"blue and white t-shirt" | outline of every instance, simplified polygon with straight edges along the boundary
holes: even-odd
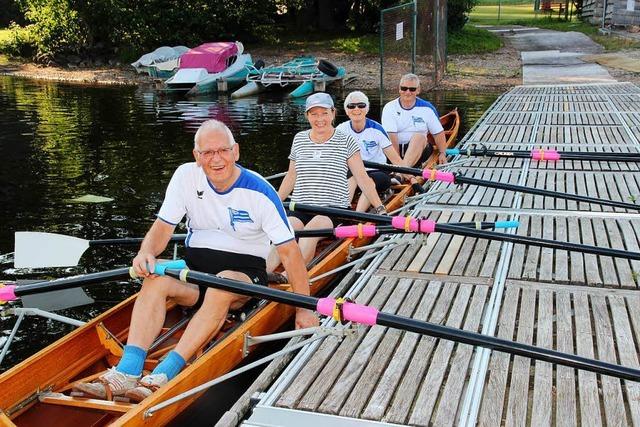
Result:
[[[350,120],[337,126],[337,129],[344,133],[352,136],[358,142],[360,149],[360,153],[363,161],[369,161],[379,163],[387,163],[387,159],[383,150],[391,146],[392,144],[381,124],[373,120],[366,118],[364,129],[359,132],[355,131]]]
[[[186,247],[206,248],[256,256],[266,259],[270,250],[270,241],[277,245],[293,240],[294,236],[283,206],[275,190],[266,180],[256,173],[240,166],[241,174],[231,188],[224,192],[217,192],[207,178],[203,170],[194,162],[181,165],[175,172],[167,188],[166,195],[157,217],[172,225],[178,224],[186,214],[188,233],[185,243]]]
[[[431,103],[418,97],[414,106],[410,109],[403,108],[398,99],[391,101],[384,106],[382,114],[382,125],[386,132],[398,134],[398,143],[401,145],[407,144],[414,133],[430,133],[434,135],[444,131],[439,119],[437,111]]]

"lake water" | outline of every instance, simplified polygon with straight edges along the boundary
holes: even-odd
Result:
[[[175,168],[182,163],[192,161],[193,135],[202,121],[213,118],[223,121],[231,128],[241,148],[241,164],[266,176],[286,170],[291,142],[295,133],[308,127],[304,114],[304,99],[290,100],[278,93],[240,100],[231,100],[225,96],[189,100],[161,96],[151,88],[119,87],[85,87],[0,76],[0,242],[0,255],[13,251],[13,235],[15,231],[42,231],[60,233],[87,239],[143,236],[151,224],[162,201],[165,188]],[[110,269],[128,264],[138,248],[100,248],[91,250],[83,257],[80,267],[33,272],[12,270],[12,264],[2,264],[2,280],[48,278]],[[0,368],[2,372],[70,331],[72,327],[39,318],[26,318]],[[500,93],[436,92],[423,94],[442,114],[455,107],[459,107],[463,122],[461,137],[495,100]],[[83,320],[89,320],[138,290],[136,285],[122,282],[94,286],[87,292],[96,300],[96,304],[60,311],[64,315]],[[5,342],[16,320],[4,313],[0,318],[0,345]],[[74,203],[70,200],[88,194],[112,198],[108,203]],[[380,117],[379,99],[376,93],[370,93],[372,107],[369,116],[377,121]],[[346,92],[335,94],[336,105],[341,106]],[[344,112],[339,108],[338,123],[347,120]]]

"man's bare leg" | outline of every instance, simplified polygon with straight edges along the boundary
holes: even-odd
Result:
[[[230,293],[216,289],[210,288],[207,291],[202,305],[195,314],[187,326],[184,333],[180,339],[174,350],[181,355],[185,361],[190,359],[200,347],[204,344],[206,340],[215,335],[219,332],[223,325],[230,307],[237,308],[241,307],[250,297]],[[253,283],[247,275],[243,273],[232,271],[222,271],[218,276],[249,283]]]
[[[193,285],[184,283],[172,278],[164,276],[145,278],[141,290],[134,305],[127,344],[147,350],[160,332],[166,316],[166,302],[170,297],[178,304],[188,306],[195,304],[198,297],[198,288]]]
[[[406,152],[403,158],[403,165],[407,167],[414,167],[421,157],[426,147],[428,142],[426,136],[422,134],[416,133],[411,138],[409,142],[407,147]]]

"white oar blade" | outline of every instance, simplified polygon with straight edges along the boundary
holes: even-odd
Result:
[[[89,246],[89,241],[74,237],[51,233],[35,232],[15,232],[15,245],[14,266],[17,268],[35,268],[76,266],[82,255]]]

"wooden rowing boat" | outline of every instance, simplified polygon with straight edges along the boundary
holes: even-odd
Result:
[[[6,372],[0,376],[0,426],[79,425],[112,425],[116,426],[165,425],[185,409],[195,398],[187,399],[155,413],[153,417],[145,418],[144,413],[149,408],[231,370],[242,361],[245,335],[258,336],[273,333],[294,316],[294,308],[283,304],[261,301],[245,311],[246,319],[241,321],[231,317],[228,324],[207,348],[203,348],[181,373],[166,385],[139,404],[74,397],[70,395],[72,384],[80,380],[92,380],[118,361],[122,353],[122,343],[126,341],[132,311],[135,300],[134,295]],[[150,351],[144,369],[152,369],[161,357],[174,347],[188,318],[181,307],[170,304],[162,334]],[[329,248],[325,248],[309,269],[309,276],[314,277],[338,267],[346,262],[350,247],[366,245],[370,239],[348,239],[334,242]],[[447,132],[448,146],[455,144],[460,119],[456,110],[440,118]],[[413,189],[408,185],[400,185],[385,203],[389,211],[398,209]],[[326,277],[313,283],[311,291],[315,295],[326,286],[332,278]]]

